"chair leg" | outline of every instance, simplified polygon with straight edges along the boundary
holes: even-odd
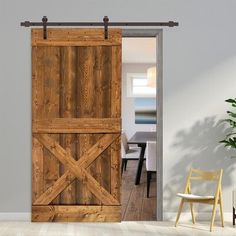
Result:
[[[224,216],[223,213],[224,215],[223,211],[223,207],[222,196],[220,196],[220,208],[221,220],[221,224],[223,228],[224,226]]]
[[[235,222],[236,216],[235,211],[235,207],[233,207],[233,226],[235,226]]]
[[[121,170],[121,176],[123,173],[125,163],[125,161],[126,160],[122,159]]]
[[[181,200],[178,211],[175,224],[175,226],[176,228],[180,217],[180,215],[183,207],[184,201],[184,199],[181,199]]]
[[[126,171],[128,160],[125,160],[124,169]]]
[[[190,206],[192,218],[192,223],[195,224],[195,219],[194,210],[193,203],[190,203]]]
[[[153,174],[149,171],[147,171],[147,198],[149,198],[150,184],[151,178],[151,174]]]
[[[216,209],[217,203],[216,201],[214,205],[213,204],[212,218],[211,219],[210,232],[212,231],[214,224],[215,217],[216,213]]]

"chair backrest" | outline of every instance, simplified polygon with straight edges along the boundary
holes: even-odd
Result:
[[[122,132],[121,136],[122,146],[123,149],[125,153],[127,153],[129,149],[127,137],[125,133],[126,132]]]
[[[185,193],[189,193],[191,190],[191,182],[196,180],[207,181],[215,181],[217,184],[216,195],[218,191],[221,191],[221,186],[223,171],[223,169],[218,170],[214,171],[206,171],[198,169],[190,168],[190,170],[187,179],[185,189]]]
[[[207,171],[196,169],[191,168],[190,170],[191,174],[190,179],[193,180],[201,180],[214,181],[218,181],[220,178],[222,174],[221,172],[223,171],[222,169],[214,171]]]
[[[157,163],[156,146],[156,142],[152,141],[148,141],[146,147],[146,167],[147,171],[156,171],[157,169]]]

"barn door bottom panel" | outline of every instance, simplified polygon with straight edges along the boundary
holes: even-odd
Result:
[[[120,135],[116,133],[112,134],[104,134],[99,137],[94,144],[87,149],[80,155],[76,161],[71,152],[63,148],[58,141],[47,134],[33,134],[33,138],[38,142],[64,166],[66,170],[54,183],[53,185],[46,189],[43,193],[33,200],[33,205],[48,205],[69,185],[76,179],[77,179],[88,188],[91,193],[99,200],[99,205],[119,205],[120,198],[119,194],[119,183],[116,178],[117,185],[113,184],[112,177],[115,173],[117,179],[119,176],[119,149],[113,147],[119,145],[120,139]],[[109,169],[100,170],[100,176],[107,174],[110,178],[106,182],[110,182],[107,187],[103,182],[104,178],[94,178],[93,174],[89,170],[94,163],[101,158],[103,162],[109,161]],[[109,152],[109,156],[103,156],[108,150]],[[81,194],[77,197],[80,198]],[[88,201],[87,204],[91,204]]]
[[[65,206],[59,205],[51,205],[47,206],[32,206],[32,222],[115,222],[120,221],[121,210],[121,206],[87,206],[69,205]]]

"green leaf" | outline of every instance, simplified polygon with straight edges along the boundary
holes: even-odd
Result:
[[[218,143],[222,143],[226,145],[223,146],[228,147],[236,148],[236,138],[232,139],[231,137],[229,140],[222,140]]]
[[[230,112],[232,111],[227,111],[227,112],[229,115],[230,116],[234,118],[236,118],[236,113]]]
[[[231,127],[232,126],[234,128],[236,128],[236,122],[234,120],[230,119],[225,119],[222,121],[229,123]]]
[[[228,134],[227,133],[226,137],[229,137],[233,135],[236,135],[236,132]]]
[[[236,103],[236,99],[229,99],[225,100],[225,102],[232,103]]]
[[[219,143],[228,143],[228,141],[226,140],[223,140],[219,141]]]
[[[229,138],[228,143],[229,141],[230,146],[234,147],[235,149],[236,147],[236,138],[232,139],[234,138]]]
[[[224,147],[232,146],[231,145],[227,140],[223,140],[218,143],[224,143],[225,144]]]
[[[232,103],[230,104],[234,107],[236,107],[236,99],[234,99],[230,98],[230,99],[225,100],[225,102]]]

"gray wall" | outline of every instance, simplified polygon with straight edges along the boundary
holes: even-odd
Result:
[[[152,66],[155,66],[155,64],[151,64],[131,63],[126,63],[122,64],[122,128],[126,133],[128,138],[129,138],[137,131],[151,131],[156,129],[156,125],[148,124],[135,124],[135,115],[134,98],[132,97],[127,97],[127,73],[146,73],[148,68]]]
[[[222,147],[218,145],[218,140],[222,139],[226,131],[223,125],[218,125],[218,120],[223,117],[227,108],[224,99],[235,96],[236,84],[236,32],[235,28],[236,16],[236,0],[180,0],[176,1],[166,0],[151,0],[147,1],[127,0],[112,1],[108,0],[65,1],[59,0],[43,0],[39,1],[25,0],[0,0],[0,27],[1,31],[0,42],[0,159],[0,212],[29,212],[31,203],[31,106],[30,34],[29,29],[21,28],[19,22],[25,20],[40,20],[43,15],[47,15],[52,21],[100,21],[104,15],[108,15],[112,21],[158,21],[175,20],[180,22],[180,26],[176,28],[164,28],[164,212],[171,212],[176,211],[178,201],[174,195],[183,188],[183,180],[190,165],[205,168],[218,168],[223,167],[225,170],[223,195],[225,203],[225,211],[231,211],[231,190],[235,186],[236,172],[235,160],[229,158],[229,153]]]

